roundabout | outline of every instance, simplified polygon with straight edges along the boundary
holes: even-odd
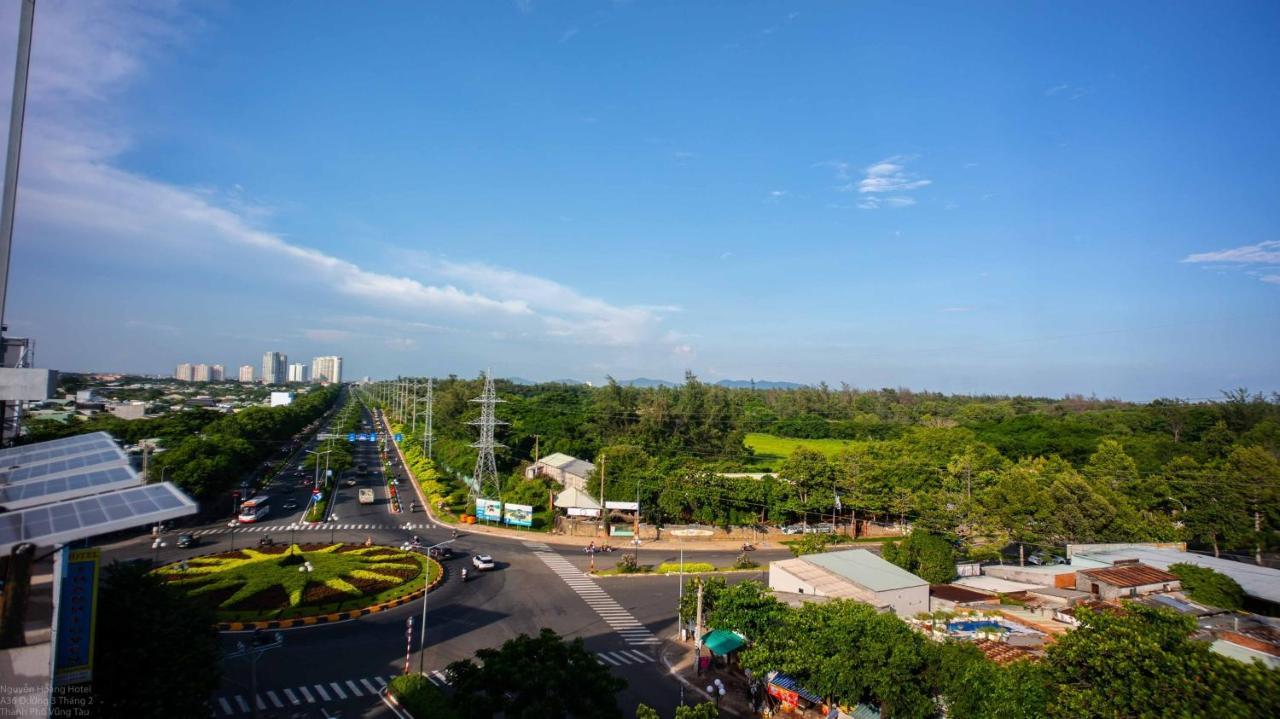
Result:
[[[379,545],[333,543],[327,544],[279,545],[244,549],[196,557],[162,566],[153,571],[168,583],[214,609],[222,630],[291,627],[338,621],[397,606],[422,595],[424,588],[437,586],[444,574],[439,562],[415,552]]]

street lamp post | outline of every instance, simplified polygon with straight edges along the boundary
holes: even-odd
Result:
[[[230,531],[231,539],[231,550],[234,551],[235,547],[235,530],[239,523],[237,520],[233,520],[226,525]]]
[[[329,519],[331,526],[331,544],[335,543],[334,542],[334,538],[336,529],[336,523],[339,518],[337,515],[330,515]]]
[[[238,642],[236,651],[226,654],[225,658],[230,659],[244,657],[249,657],[251,672],[251,690],[252,696],[250,703],[255,719],[259,716],[257,685],[257,663],[265,652],[283,646],[283,635],[277,631],[274,636],[274,642],[265,642],[260,630],[255,632],[251,645],[247,645],[243,642]]]
[[[293,551],[296,533],[297,527],[298,529],[298,525],[295,521],[295,523],[288,525],[291,532],[291,538],[290,543],[289,554],[292,555]]]
[[[424,581],[424,589],[422,613],[420,628],[420,645],[419,672],[424,674],[425,668],[426,634],[426,627],[428,600],[430,580],[428,569],[427,576]],[[430,550],[446,545],[450,544],[455,541],[453,538],[431,546],[425,549],[430,560]]]
[[[167,543],[162,541],[158,536],[153,542],[152,547],[155,551],[153,562],[154,565],[158,565],[158,555],[160,549],[167,546]]]

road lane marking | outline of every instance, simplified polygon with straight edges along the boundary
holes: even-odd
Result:
[[[597,653],[597,656],[615,666],[619,666],[620,664],[618,661],[612,658],[608,654],[602,653]]]
[[[340,700],[347,698],[345,693],[338,684],[337,682],[331,682],[330,687]]]
[[[282,708],[285,706],[278,697],[274,691],[268,690],[266,694],[268,698],[276,708]]]
[[[246,713],[252,711],[249,705],[244,699],[241,695],[235,695],[234,699],[239,707],[240,707],[241,711]]]
[[[620,654],[628,654],[637,657],[640,661],[647,662],[652,662],[655,660],[650,656],[645,654],[637,650],[620,650]]]
[[[360,679],[360,683],[367,688],[370,694],[376,695],[378,692],[377,688],[370,683],[367,678]]]
[[[331,700],[328,694],[324,689],[322,685],[318,684],[313,686],[318,696],[320,696],[322,701],[327,702]]]
[[[289,698],[290,703],[296,706],[301,704],[301,701],[294,695],[290,689],[284,689],[283,692],[288,700]]]
[[[355,696],[363,696],[363,694],[357,685],[354,684],[352,680],[346,680],[346,684],[351,690]]]
[[[315,703],[315,699],[311,694],[306,687],[298,687],[298,691],[301,693],[308,703]]]
[[[218,701],[225,714],[229,715],[234,713],[233,709],[227,699],[219,696]]]
[[[374,678],[377,683],[381,686],[379,687],[384,687],[387,685],[387,681],[383,677],[379,676],[375,676]]]

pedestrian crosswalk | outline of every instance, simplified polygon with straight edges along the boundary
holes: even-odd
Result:
[[[247,693],[221,693],[214,696],[212,717],[222,717],[252,713],[255,705],[258,711],[275,710],[356,699],[377,699],[379,692],[393,679],[394,675],[376,676],[301,685],[286,688],[262,690],[254,697]],[[440,670],[426,672],[427,679],[436,685],[443,687],[448,683],[445,673]]]
[[[523,542],[529,548],[576,593],[628,644],[633,646],[656,645],[662,641],[598,586],[593,578],[583,572],[559,554],[551,550],[547,544],[540,542]]]
[[[644,653],[638,650],[617,650],[619,651],[599,652],[596,653],[598,662],[606,666],[619,666],[637,664],[653,663],[655,660],[653,656]]]
[[[255,532],[324,531],[328,532],[337,531],[352,531],[356,530],[371,531],[403,530],[408,531],[428,529],[433,525],[425,524],[396,524],[374,523],[368,524],[346,523],[320,523],[309,525],[298,525],[296,529],[285,523],[279,524],[256,524],[242,525],[231,528],[226,527],[197,530],[190,533],[196,537],[222,534]]]

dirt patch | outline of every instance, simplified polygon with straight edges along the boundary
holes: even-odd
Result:
[[[287,545],[278,545],[256,547],[256,551],[262,554],[275,555],[284,554],[288,549]]]
[[[403,569],[391,568],[385,567],[371,568],[370,571],[397,577],[403,580],[413,579],[422,573],[420,567],[413,565],[408,565]]]
[[[394,582],[374,580],[364,578],[350,577],[345,577],[344,579],[360,590],[364,595],[372,595],[394,587],[399,586],[402,582]]]
[[[223,559],[249,559],[250,557],[240,550],[235,550],[214,555],[207,557],[201,557],[190,560],[190,565],[207,564],[212,564],[217,563],[216,560]]]
[[[237,611],[267,611],[288,607],[289,597],[285,589],[279,585],[274,585],[239,601],[226,609]]]

